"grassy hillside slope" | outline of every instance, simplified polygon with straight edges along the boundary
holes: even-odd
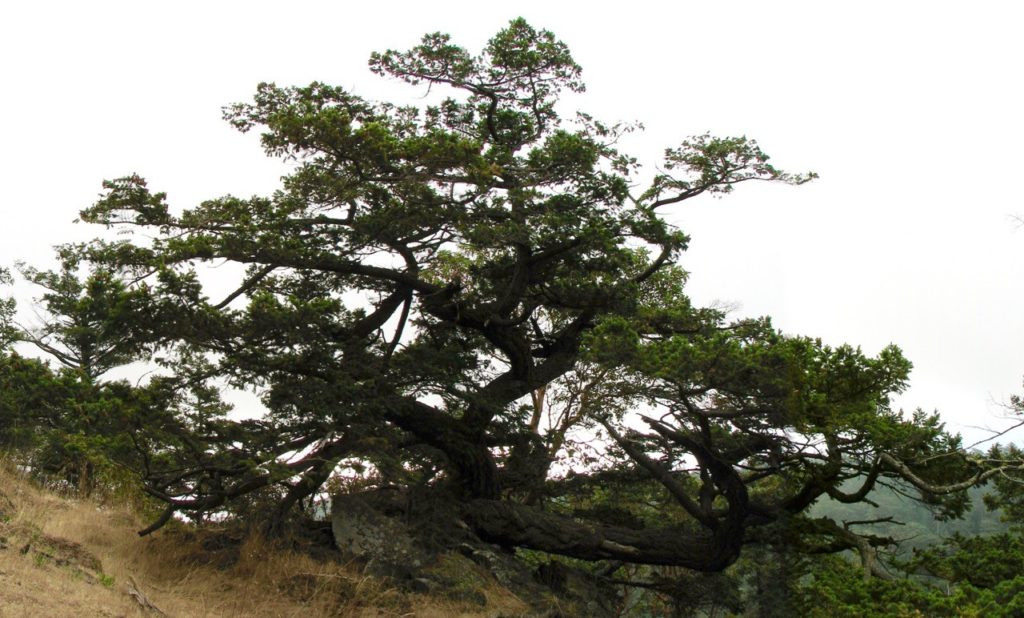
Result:
[[[0,617],[106,616],[111,617],[159,616],[161,611],[171,617],[400,616],[518,616],[527,613],[526,604],[495,583],[486,583],[480,591],[487,602],[484,606],[400,591],[326,556],[295,549],[284,549],[228,529],[172,527],[151,537],[139,538],[135,531],[145,525],[127,506],[66,498],[32,484],[0,460]],[[131,591],[136,591],[158,609],[145,609]]]

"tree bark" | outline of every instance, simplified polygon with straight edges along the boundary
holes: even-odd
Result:
[[[743,535],[726,535],[675,529],[633,529],[616,526],[604,526],[589,524],[522,505],[491,500],[473,500],[464,504],[461,509],[465,523],[485,540],[503,545],[528,548],[585,560],[619,560],[630,563],[675,566],[706,572],[719,572],[734,562],[739,555]]]

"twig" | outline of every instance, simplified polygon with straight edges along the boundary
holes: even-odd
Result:
[[[1001,431],[998,431],[982,427],[969,426],[969,427],[992,433],[992,436],[974,443],[964,448],[963,451],[969,451],[980,445],[998,438],[1024,425],[1024,420],[1015,423],[1009,427]]]
[[[162,616],[167,616],[167,614],[155,605],[142,593],[134,579],[130,574],[126,586],[128,594],[137,601],[144,610],[151,610]]]

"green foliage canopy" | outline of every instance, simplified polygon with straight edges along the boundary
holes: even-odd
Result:
[[[227,107],[224,117],[240,131],[260,130],[265,151],[295,163],[281,189],[268,197],[220,197],[179,212],[136,175],[107,182],[103,199],[81,213],[84,221],[146,233],[144,238],[92,243],[76,250],[137,301],[110,305],[133,348],[113,353],[117,359],[155,349],[170,374],[152,382],[148,419],[133,431],[149,493],[169,505],[157,527],[177,511],[202,516],[260,488],[279,491],[281,514],[319,490],[343,461],[371,461],[386,484],[457,498],[464,522],[486,539],[590,560],[610,559],[719,571],[781,521],[805,537],[809,551],[872,547],[834,522],[801,520],[801,514],[821,495],[852,502],[863,500],[880,480],[900,477],[953,513],[963,506],[943,496],[993,473],[972,468],[934,417],[905,418],[889,407],[889,395],[904,388],[910,366],[894,346],[872,357],[855,348],[780,334],[766,319],[730,321],[720,310],[693,307],[684,292],[686,273],[676,264],[689,239],[665,220],[663,211],[704,194],[724,194],[751,180],[801,185],[815,176],[778,170],[752,139],[697,136],[666,150],[661,167],[649,177],[615,143],[634,126],[604,123],[582,112],[565,119],[558,106],[561,91],[583,92],[581,72],[563,43],[519,19],[497,34],[477,56],[434,33],[410,51],[373,54],[369,68],[379,75],[446,91],[447,97],[416,107],[369,101],[332,85],[259,86],[253,101]],[[642,504],[626,505],[610,520],[610,509],[591,509],[588,518],[561,515],[568,492],[591,493],[609,478],[627,479],[660,492],[673,516],[646,519]],[[574,470],[571,478],[551,474],[552,464],[566,461],[564,435],[574,425],[600,427],[602,463]],[[218,380],[259,392],[268,413],[257,420],[233,420],[216,396]],[[204,285],[200,264],[235,263],[246,271],[228,290]],[[536,421],[547,390],[573,409],[553,435]],[[567,382],[591,367],[602,387],[572,391]],[[839,488],[857,476],[866,479],[853,493]]]

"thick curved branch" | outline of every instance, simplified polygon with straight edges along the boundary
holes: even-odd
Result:
[[[679,529],[648,529],[636,530],[622,527],[595,525],[541,511],[527,506],[491,500],[473,500],[463,504],[462,513],[464,522],[485,540],[504,545],[524,547],[585,560],[621,560],[629,563],[677,566],[704,572],[720,571],[734,562],[739,555],[738,548],[718,535],[694,533]]]
[[[879,457],[880,462],[899,474],[902,478],[924,493],[935,495],[945,495],[960,492],[980,484],[992,477],[1007,471],[1024,471],[1024,464],[1017,464],[1001,466],[985,470],[980,468],[971,478],[958,483],[943,485],[937,485],[929,482],[914,473],[912,469],[899,459],[887,453],[882,453]]]

